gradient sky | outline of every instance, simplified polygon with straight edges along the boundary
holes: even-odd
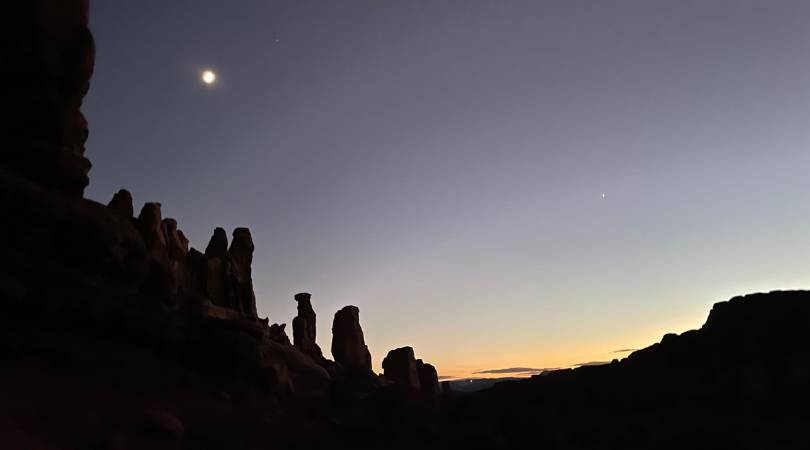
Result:
[[[446,377],[490,369],[556,367],[615,358],[614,350],[647,346],[666,332],[699,327],[714,302],[752,291],[810,287],[810,26],[810,3],[804,1],[686,0],[654,1],[405,0],[331,1],[95,0],[92,4],[92,28],[97,41],[97,67],[84,109],[92,128],[87,153],[94,165],[87,197],[106,203],[119,187],[131,189],[138,209],[145,201],[161,201],[165,217],[175,217],[195,248],[204,248],[215,226],[250,226],[255,240],[254,277],[260,315],[289,324],[295,313],[294,293],[312,292],[320,346],[329,354],[331,317],[341,305],[356,304],[376,369],[389,349],[409,344]],[[198,82],[201,69],[215,69],[220,81],[210,88]]]

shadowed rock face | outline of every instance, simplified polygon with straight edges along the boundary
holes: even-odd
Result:
[[[186,284],[186,262],[188,251],[188,243],[181,231],[177,230],[177,223],[175,219],[167,218],[162,221],[162,229],[166,243],[168,258],[169,279],[171,280],[171,291],[172,295],[180,297],[184,296],[187,291]]]
[[[229,252],[231,260],[231,271],[234,284],[234,292],[236,304],[241,312],[247,317],[256,318],[258,317],[252,281],[252,263],[254,247],[250,230],[246,228],[236,228],[233,233],[233,238]]]
[[[220,227],[216,227],[205,251],[205,255],[211,258],[219,258],[223,259],[227,256],[228,242],[226,231]]]
[[[311,304],[311,295],[308,293],[299,293],[294,296],[297,303],[297,315],[293,320],[293,340],[295,347],[304,353],[319,361],[323,358],[322,352],[316,342],[316,315]]]
[[[216,227],[206,249],[205,254],[197,269],[201,271],[199,278],[202,283],[201,288],[207,298],[215,305],[236,309],[230,274],[230,259],[227,251],[228,243],[227,235],[224,229]]]
[[[538,448],[577,449],[581,448],[666,449],[703,448],[803,448],[807,431],[792,424],[810,421],[806,405],[810,399],[810,342],[806,339],[810,325],[810,291],[777,292],[754,294],[715,304],[705,324],[699,329],[677,334],[665,334],[661,341],[608,364],[552,371],[521,381],[506,381],[470,396],[466,407],[475,412],[479,429],[495,428],[509,448],[518,448],[523,442],[534,442]],[[782,443],[776,445],[774,436],[778,436]]]
[[[433,365],[424,362],[420,359],[416,359],[416,363],[417,373],[418,373],[421,392],[427,397],[432,398],[438,396],[441,391],[441,386],[438,379],[438,375],[437,371]]]
[[[436,368],[430,364],[424,362],[420,359],[415,359],[414,350],[410,347],[402,347],[390,351],[384,359],[382,363],[385,378],[398,384],[406,388],[413,393],[420,393],[427,399],[436,399],[441,391]]]
[[[176,220],[169,218],[163,220],[160,203],[145,203],[136,222],[147,250],[147,260],[149,264],[148,276],[141,287],[144,292],[158,297],[170,303],[181,304],[187,302],[187,297],[206,298],[214,305],[231,309],[250,319],[258,319],[252,280],[252,257],[254,248],[250,231],[246,228],[234,229],[234,237],[229,250],[227,236],[223,228],[216,228],[204,254],[189,248],[189,243],[182,231],[178,229]],[[125,211],[131,196],[127,191],[120,191],[111,202],[117,212]]]
[[[331,350],[336,363],[348,370],[371,371],[371,355],[365,343],[362,329],[359,322],[359,309],[355,306],[346,306],[337,312],[334,317],[332,329],[333,336]]]
[[[127,190],[121,188],[113,197],[108,205],[108,207],[122,215],[123,217],[132,218],[134,214],[133,203],[133,199],[131,193]]]
[[[3,58],[5,87],[4,100],[5,111],[11,112],[4,121],[3,134],[4,144],[0,152],[0,166],[21,175],[47,189],[80,198],[89,181],[87,174],[92,164],[83,156],[89,128],[80,108],[87,92],[95,61],[95,48],[93,38],[88,28],[88,0],[27,0],[6,2],[3,6],[5,41],[15,43],[6,47]]]
[[[270,324],[268,335],[270,340],[286,345],[291,345],[290,341],[287,335],[285,329],[287,324]]]
[[[390,351],[384,359],[382,365],[385,377],[402,385],[414,391],[420,391],[420,379],[414,352],[411,347],[402,347]]]
[[[137,219],[138,228],[146,245],[150,269],[148,278],[144,285],[145,292],[158,296],[164,299],[169,299],[173,297],[175,284],[172,278],[166,238],[162,225],[161,203],[145,203]]]

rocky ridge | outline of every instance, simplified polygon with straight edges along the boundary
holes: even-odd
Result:
[[[315,314],[308,293],[295,296],[300,310],[293,322],[293,344],[288,338],[284,326],[259,317],[253,283],[254,238],[248,228],[234,228],[229,239],[225,230],[216,226],[204,252],[192,247],[175,218],[165,217],[160,202],[146,202],[135,217],[133,195],[124,189],[115,193],[107,206],[82,197],[91,164],[83,152],[89,129],[80,108],[93,71],[95,49],[88,23],[88,0],[32,0],[7,6],[11,51],[7,56],[11,90],[8,107],[16,113],[4,125],[6,140],[0,155],[0,194],[6,213],[0,227],[4,257],[0,265],[0,301],[4,310],[0,351],[3,360],[41,364],[54,357],[90,359],[87,367],[119,364],[122,355],[149,354],[144,368],[173,367],[201,383],[214,384],[224,393],[248,389],[276,402],[293,395],[328,400],[334,391],[360,385],[365,394],[389,383],[371,371],[371,355],[364,340],[357,306],[347,306],[336,314],[332,344],[336,362],[325,359],[315,339]],[[112,371],[113,377],[127,379],[132,375]]]

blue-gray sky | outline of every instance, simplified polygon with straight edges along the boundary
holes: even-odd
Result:
[[[175,217],[196,248],[204,248],[214,227],[250,226],[255,242],[254,274],[259,312],[275,322],[290,322],[295,313],[294,293],[311,291],[318,318],[319,343],[329,350],[331,317],[342,304],[357,304],[376,367],[389,349],[412,344],[418,356],[435,363],[444,376],[509,367],[556,367],[612,358],[614,349],[647,345],[664,333],[700,326],[712,303],[742,292],[810,286],[810,4],[804,1],[688,0],[587,1],[471,0],[238,0],[97,0],[92,3],[92,28],[97,41],[97,67],[84,109],[92,127],[87,154],[94,164],[87,196],[105,202],[121,186],[132,190],[136,202],[161,201],[165,217]],[[198,79],[206,67],[216,71],[219,82],[207,88]]]

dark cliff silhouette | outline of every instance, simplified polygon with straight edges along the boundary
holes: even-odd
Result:
[[[664,337],[661,342],[606,365],[548,372],[523,381],[505,382],[474,394],[454,393],[432,365],[417,359],[411,346],[391,350],[383,361],[384,375],[374,373],[357,306],[346,306],[333,315],[331,350],[335,360],[326,359],[316,341],[316,316],[311,294],[297,294],[292,343],[284,325],[258,317],[252,277],[254,238],[248,228],[214,229],[203,253],[191,246],[175,219],[165,218],[159,202],[146,202],[135,217],[133,194],[121,189],[106,206],[83,198],[91,162],[83,155],[89,127],[80,110],[93,71],[94,47],[88,24],[88,0],[28,0],[3,6],[9,50],[5,56],[10,118],[3,122],[5,143],[0,152],[0,198],[3,202],[0,241],[0,448],[22,449],[499,448],[708,448],[807,448],[808,401],[810,397],[810,292],[779,292],[747,296],[716,304],[702,329]]]
[[[524,442],[531,442],[539,448],[561,449],[600,448],[633,449],[662,448],[716,448],[787,449],[808,448],[810,439],[803,430],[810,419],[807,407],[810,396],[810,344],[805,336],[810,328],[810,291],[784,291],[738,297],[714,305],[705,324],[699,329],[677,335],[668,334],[658,343],[632,353],[621,361],[615,360],[610,364],[547,372],[525,381],[504,382],[466,398],[450,414],[452,422],[464,429],[477,430],[483,438],[507,448],[513,448]]]
[[[307,424],[294,408],[325,412],[333,403],[349,406],[398,383],[372,372],[371,354],[365,343],[357,306],[347,306],[335,314],[331,347],[337,361],[326,360],[315,340],[315,313],[308,294],[298,294],[299,314],[293,321],[293,344],[282,325],[258,317],[252,277],[254,238],[248,228],[235,228],[231,235],[217,226],[203,253],[191,246],[175,219],[165,217],[160,202],[145,202],[137,215],[132,193],[121,189],[106,206],[82,197],[91,165],[83,150],[89,131],[80,107],[90,84],[95,55],[94,42],[88,26],[88,0],[31,0],[2,6],[11,50],[5,56],[10,118],[3,125],[5,144],[0,155],[0,194],[5,206],[0,226],[4,259],[0,266],[0,341],[3,382],[0,388],[0,448],[234,448],[264,441],[254,435],[277,431],[273,445],[295,437],[287,423]]]

